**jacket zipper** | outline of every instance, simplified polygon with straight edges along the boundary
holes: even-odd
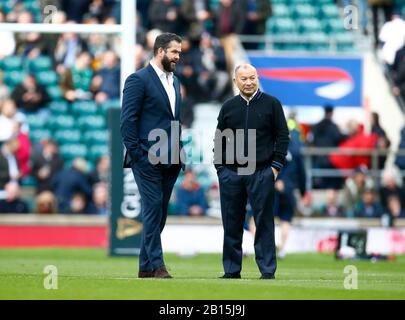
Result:
[[[247,154],[248,146],[248,123],[249,111],[249,107],[250,101],[247,101],[246,110],[245,128],[244,137],[245,135],[244,142],[244,156],[248,155]]]

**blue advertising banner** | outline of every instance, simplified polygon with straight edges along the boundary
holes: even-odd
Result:
[[[283,105],[294,106],[323,106],[326,104],[330,104],[341,107],[362,107],[362,87],[363,83],[362,74],[362,57],[329,57],[325,56],[319,57],[286,56],[252,55],[248,56],[251,63],[257,68],[260,79],[260,84],[264,92],[271,94],[279,98]]]

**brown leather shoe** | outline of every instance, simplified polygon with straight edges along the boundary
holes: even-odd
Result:
[[[154,271],[154,277],[157,278],[163,278],[168,279],[173,277],[168,273],[168,272],[165,266],[162,266],[160,267]]]
[[[139,271],[138,274],[138,278],[153,278],[154,276],[154,271]]]

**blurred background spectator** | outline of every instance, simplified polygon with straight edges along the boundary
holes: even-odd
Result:
[[[196,180],[195,173],[191,170],[193,169],[189,169],[185,172],[183,181],[177,190],[176,195],[176,213],[180,215],[189,216],[205,216],[207,208],[207,204],[203,188],[201,186]]]
[[[52,189],[53,189],[58,201],[58,211],[62,213],[78,213],[87,209],[88,202],[91,198],[92,194],[92,188],[87,175],[88,166],[86,161],[82,158],[78,158],[73,161],[71,168],[64,169],[55,175],[52,180]]]
[[[17,33],[0,30],[0,141],[2,148],[0,155],[0,197],[7,183],[11,181],[21,183],[23,197],[29,198],[31,191],[37,195],[31,211],[44,213],[69,212],[92,214],[107,214],[106,200],[109,169],[108,138],[106,123],[106,110],[120,106],[120,52],[122,43],[120,37],[102,34],[77,34],[69,32],[63,34]],[[181,57],[175,73],[181,80],[183,98],[181,112],[183,127],[192,129],[201,125],[200,115],[234,95],[232,84],[236,50],[261,50],[278,54],[278,50],[315,52],[322,51],[315,40],[321,34],[326,36],[333,52],[355,47],[353,42],[379,44],[394,97],[405,97],[405,42],[402,13],[404,9],[401,3],[388,0],[326,1],[320,5],[310,1],[222,0],[160,0],[153,1],[137,0],[135,59],[137,70],[146,65],[153,55],[153,44],[158,34],[169,31],[181,34],[184,38]],[[389,169],[393,162],[389,153],[378,157],[378,173],[367,171],[361,178],[357,178],[360,164],[372,169],[372,156],[341,155],[333,152],[329,155],[314,156],[313,168],[335,170],[336,176],[312,177],[306,181],[320,193],[312,209],[308,196],[306,204],[298,202],[297,213],[309,216],[313,211],[323,216],[336,217],[363,215],[368,216],[373,198],[380,202],[384,211],[400,217],[404,209],[400,172],[396,172],[395,182]],[[377,112],[360,120],[348,117],[342,121],[333,114],[339,106],[325,105],[325,118],[313,125],[299,122],[292,112],[289,116],[289,124],[292,140],[299,139],[302,147],[310,146],[366,149],[370,151],[394,151],[396,144],[383,118],[381,124]],[[0,22],[39,23],[50,17],[50,24],[72,24],[79,23],[112,25],[120,22],[120,0],[39,0],[37,6],[29,7],[29,1],[0,2]],[[193,175],[187,174],[179,189],[180,196],[171,207],[186,206],[182,198],[201,201],[192,214],[217,216],[219,208],[216,180],[202,174],[192,166]],[[361,32],[335,29],[334,23],[341,25],[343,4],[359,5]],[[275,37],[269,46],[264,41],[240,42],[239,35],[268,36]],[[70,167],[78,157],[86,160],[88,168],[84,170]],[[397,155],[395,163],[400,170],[405,170],[405,156]],[[47,4],[59,8],[50,16],[44,9]],[[343,35],[350,39],[346,46],[334,41]],[[373,178],[374,194],[364,194]],[[320,28],[305,29],[319,19]],[[405,149],[405,128],[399,146]],[[373,26],[367,23],[367,15],[373,16]],[[301,183],[294,185],[294,193],[303,187]],[[287,39],[285,43],[277,43],[276,37]],[[245,60],[245,55],[239,53],[238,59]],[[299,42],[291,44],[296,35]],[[296,106],[288,106],[291,112]],[[381,187],[379,180],[382,169]],[[280,183],[287,183],[280,177]]]
[[[27,203],[21,199],[21,190],[19,184],[16,182],[9,182],[4,186],[5,194],[5,199],[0,200],[0,213],[16,213],[20,214],[25,213],[29,213],[29,209]]]

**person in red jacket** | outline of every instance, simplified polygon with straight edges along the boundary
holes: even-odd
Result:
[[[376,133],[368,134],[364,132],[364,127],[362,124],[358,124],[355,120],[349,121],[349,129],[352,133],[348,139],[339,144],[338,148],[343,150],[344,149],[360,149],[373,150],[376,146],[378,140],[378,136]],[[371,156],[369,155],[338,154],[331,153],[329,157],[330,162],[335,168],[340,169],[353,169],[362,165],[364,165],[370,168],[371,160]]]

